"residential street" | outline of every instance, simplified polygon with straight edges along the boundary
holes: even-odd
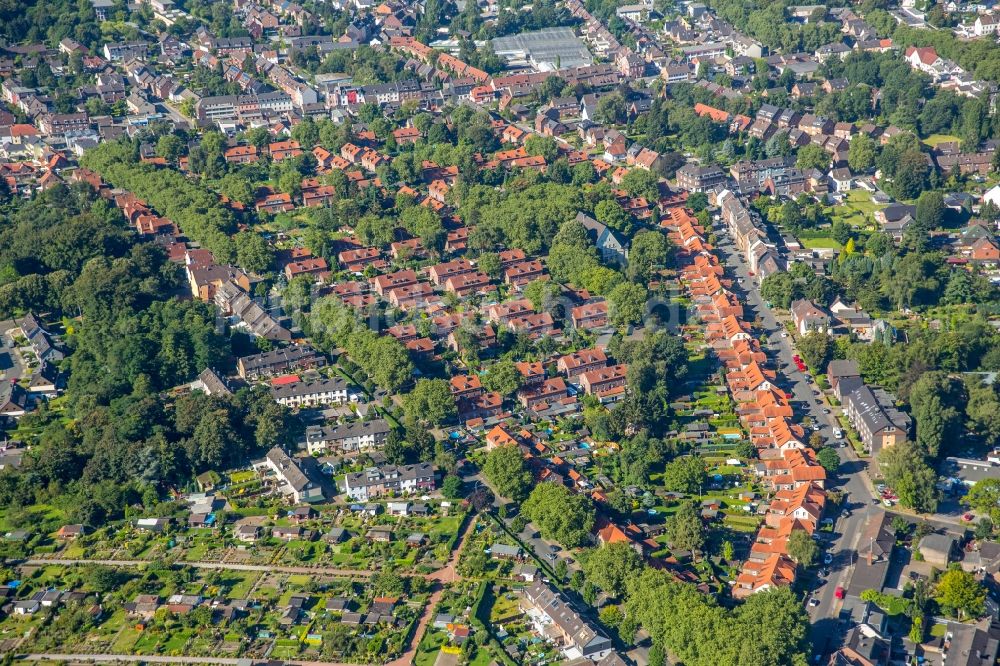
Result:
[[[851,446],[847,445],[837,449],[841,459],[841,466],[836,477],[826,484],[828,489],[841,491],[845,497],[843,507],[836,520],[832,537],[821,542],[834,559],[828,567],[830,574],[812,593],[820,601],[819,605],[807,608],[813,623],[811,641],[819,653],[826,651],[827,641],[835,634],[830,630],[840,611],[841,601],[835,598],[834,591],[839,586],[848,587],[859,539],[873,505],[874,489],[866,473],[868,462],[858,458]],[[827,442],[834,443],[833,431],[836,426],[835,414],[823,414],[825,403],[813,392],[819,389],[806,379],[793,360],[794,350],[791,337],[781,337],[785,329],[769,307],[765,305],[755,280],[749,274],[746,263],[729,240],[726,232],[717,226],[716,232],[720,237],[719,247],[725,259],[726,266],[739,281],[733,289],[742,296],[749,320],[755,315],[759,318],[760,330],[767,334],[768,352],[782,376],[782,386],[794,396],[792,400],[799,423],[807,416],[817,423]]]

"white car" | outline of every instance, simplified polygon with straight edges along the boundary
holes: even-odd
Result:
[[[788,337],[788,333],[786,331],[782,331],[780,335],[782,338],[786,338]]]
[[[820,600],[814,597],[809,600],[809,606],[812,607],[818,606],[820,604]]]

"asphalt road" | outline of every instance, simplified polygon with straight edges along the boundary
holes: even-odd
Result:
[[[835,598],[835,588],[849,583],[859,538],[873,505],[873,490],[866,476],[867,462],[859,459],[849,444],[837,449],[842,462],[835,479],[828,480],[827,489],[842,491],[845,497],[843,508],[837,517],[832,536],[821,539],[821,544],[833,559],[829,565],[818,565],[829,570],[829,575],[821,578],[810,596],[819,600],[819,605],[806,607],[812,622],[811,643],[819,654],[825,652],[831,639],[835,638],[831,629],[840,611],[841,601]],[[770,308],[765,305],[755,280],[749,274],[748,267],[721,227],[717,227],[718,246],[731,273],[740,280],[733,288],[742,296],[746,319],[759,318],[759,330],[767,335],[767,351],[772,362],[782,376],[781,385],[791,394],[795,417],[801,423],[806,416],[820,426],[820,431],[828,443],[837,443],[832,431],[838,426],[834,414],[822,413],[826,405],[815,393],[820,389],[808,380],[794,363],[792,338],[780,335],[786,330]]]
[[[12,320],[0,322],[0,381],[10,381],[22,377],[25,372],[21,362],[20,355],[17,350],[13,347],[13,340],[9,332],[15,325]]]

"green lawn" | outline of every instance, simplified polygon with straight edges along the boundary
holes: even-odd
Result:
[[[926,138],[923,142],[930,147],[933,148],[942,143],[952,141],[956,142],[961,141],[959,137],[953,135],[937,134],[933,134]]]
[[[805,239],[801,239],[801,244],[808,249],[829,249],[840,250],[842,246],[832,238],[828,237],[821,237],[823,238]]]
[[[828,208],[827,212],[834,221],[840,220],[857,227],[864,227],[874,223],[873,216],[874,212],[881,209],[884,205],[874,203],[869,192],[862,189],[856,189],[847,193],[842,204]],[[831,247],[829,246],[810,246],[807,239],[801,239],[805,247]]]

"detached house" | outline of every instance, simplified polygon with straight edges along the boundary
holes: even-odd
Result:
[[[831,319],[829,314],[808,300],[800,299],[791,303],[791,311],[793,322],[798,333],[803,336],[810,332],[830,333],[831,329]]]
[[[325,497],[321,486],[315,479],[315,466],[311,459],[295,460],[278,447],[273,447],[266,455],[264,461],[253,464],[256,468],[270,472],[277,484],[278,491],[296,503],[309,503],[323,501]]]
[[[580,212],[576,217],[576,221],[583,225],[589,237],[597,248],[603,261],[618,265],[624,265],[628,257],[628,239],[623,235],[584,213]]]

